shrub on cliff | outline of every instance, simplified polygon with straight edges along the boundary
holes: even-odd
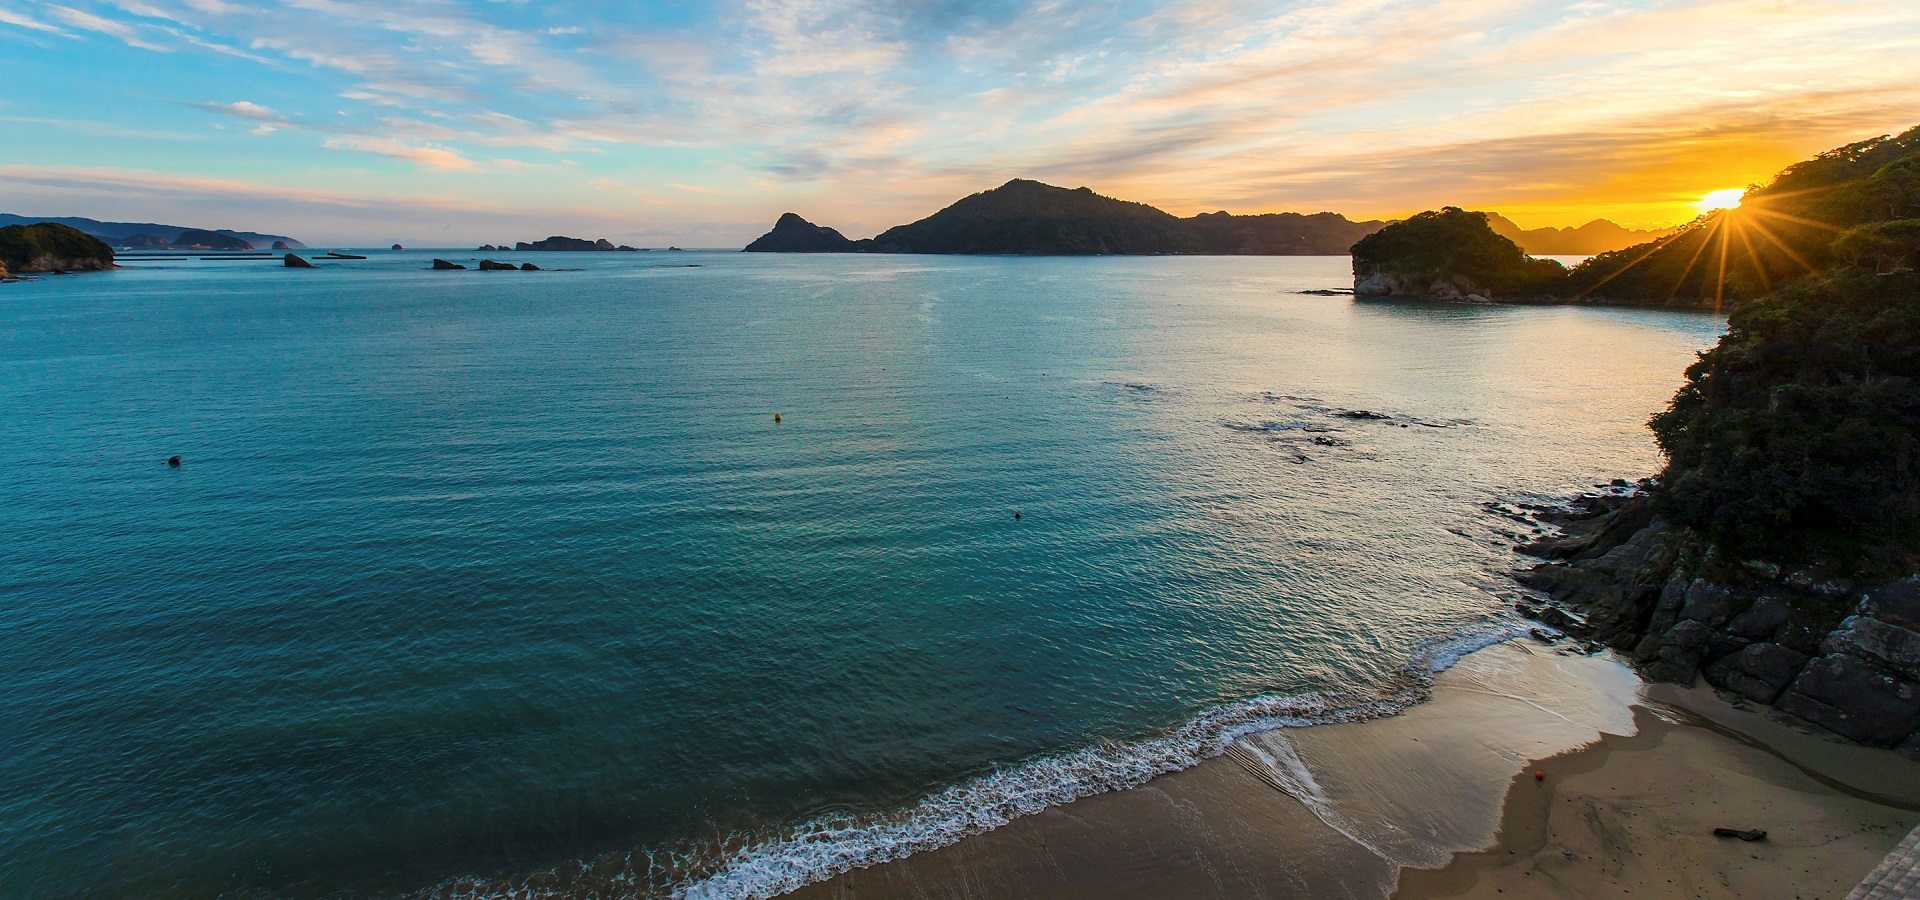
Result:
[[[100,240],[68,226],[55,223],[44,222],[30,225],[14,225],[0,228],[0,262],[13,273],[112,268],[114,256],[113,250]]]
[[[1351,249],[1357,292],[1401,296],[1429,296],[1435,286],[1450,286],[1469,294],[1475,286],[1491,292],[1492,299],[1522,299],[1554,294],[1567,271],[1558,261],[1531,258],[1515,242],[1494,232],[1485,213],[1447,207],[1439,211],[1426,211],[1360,239]]]
[[[1894,575],[1911,572],[1920,560],[1920,276],[1910,271],[1881,275],[1870,265],[1837,267],[1819,276],[1804,278],[1734,310],[1726,336],[1687,371],[1687,382],[1667,409],[1649,422],[1670,462],[1654,497],[1669,518],[1704,533],[1715,546],[1737,558],[1760,558],[1790,565],[1816,564],[1845,573]]]

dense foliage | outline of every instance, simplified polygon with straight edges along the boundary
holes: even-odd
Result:
[[[0,262],[13,273],[69,269],[110,268],[113,264],[113,250],[98,239],[65,225],[45,222],[35,224],[0,227]]]
[[[1896,136],[1884,136],[1838,148],[1783,170],[1769,185],[1750,188],[1740,208],[1715,212],[1697,219],[1671,237],[1595,257],[1572,271],[1567,286],[1573,296],[1599,301],[1645,305],[1726,309],[1768,294],[1776,287],[1840,261],[1850,247],[1833,242],[1836,233],[1877,223],[1920,218],[1920,127]]]
[[[1357,283],[1379,274],[1400,283],[1418,284],[1466,279],[1503,299],[1555,294],[1567,271],[1556,261],[1531,258],[1514,242],[1491,229],[1488,214],[1448,206],[1442,210],[1423,212],[1363,238],[1350,249]]]
[[[1649,423],[1670,460],[1655,500],[1668,517],[1703,532],[1714,544],[1734,556],[1893,575],[1912,571],[1920,550],[1920,277],[1910,271],[1881,276],[1870,268],[1840,267],[1821,277],[1807,277],[1734,311],[1727,335],[1688,370],[1688,381],[1667,409]]]

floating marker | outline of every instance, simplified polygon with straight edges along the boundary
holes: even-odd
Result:
[[[776,423],[782,422],[782,415],[776,411],[775,418]]]

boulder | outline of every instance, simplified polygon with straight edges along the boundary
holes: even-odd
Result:
[[[1734,635],[1753,641],[1762,640],[1771,636],[1787,623],[1792,613],[1791,607],[1781,598],[1764,595],[1753,602],[1749,609],[1734,616],[1727,624],[1727,630]]]
[[[1697,580],[1689,587],[1679,614],[1680,619],[1697,621],[1716,628],[1727,623],[1733,616],[1732,591],[1726,587],[1710,583],[1704,580]]]
[[[1913,735],[1920,716],[1920,686],[1888,675],[1866,660],[1847,654],[1831,654],[1812,660],[1779,698],[1778,708],[1855,741],[1878,747],[1894,747]]]
[[[1763,704],[1771,704],[1802,670],[1809,660],[1807,656],[1773,643],[1754,643],[1737,652],[1708,665],[1703,673],[1710,683]]]
[[[531,263],[524,263],[519,267],[521,271],[540,271],[539,267]]]
[[[460,264],[456,264],[443,259],[434,259],[432,265],[432,269],[437,270],[463,270],[467,267]]]
[[[307,260],[293,253],[289,252],[283,258],[283,263],[284,267],[288,268],[309,269],[314,268],[313,264]]]
[[[1651,635],[1639,642],[1634,651],[1642,662],[1645,673],[1651,680],[1690,684],[1715,634],[1712,629],[1697,620],[1683,620],[1663,634]]]
[[[479,271],[519,271],[519,267],[511,264],[496,262],[490,259],[484,259],[479,262],[478,267]]]
[[[1879,661],[1891,673],[1920,681],[1920,633],[1867,616],[1856,615],[1848,618],[1826,638],[1822,648],[1828,654],[1847,654]]]
[[[1920,632],[1920,580],[1910,579],[1885,585],[1868,592],[1862,603],[1861,612],[1878,620],[1913,631]]]
[[[390,249],[396,251],[400,251],[405,249],[405,247],[398,243],[394,243]]]

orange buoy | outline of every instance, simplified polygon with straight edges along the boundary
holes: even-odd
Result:
[[[776,412],[775,419],[776,423],[782,422],[782,417],[780,413]]]
[[[1543,781],[1545,777],[1545,772],[1537,770],[1533,774],[1536,781]]]

